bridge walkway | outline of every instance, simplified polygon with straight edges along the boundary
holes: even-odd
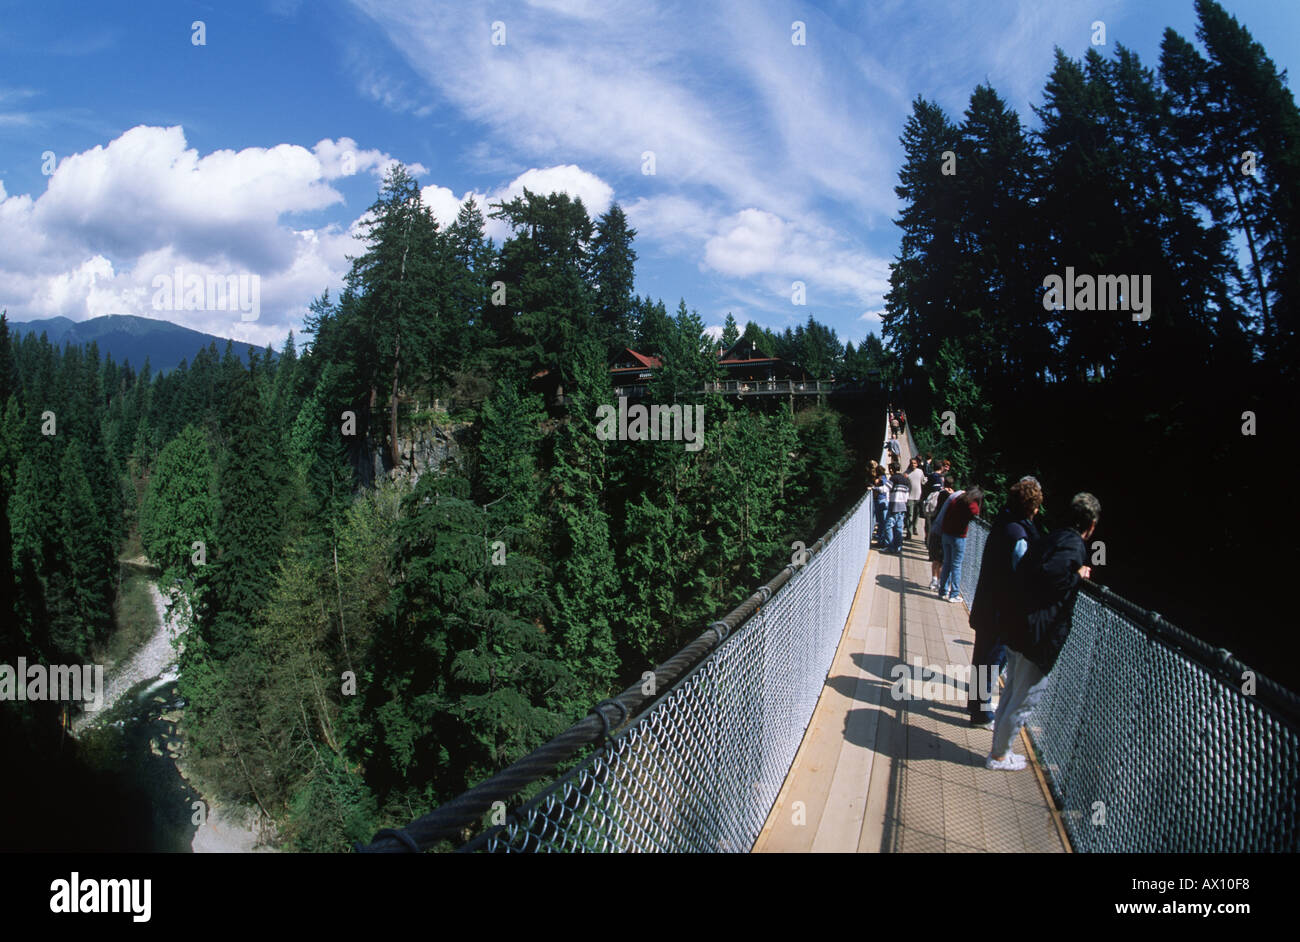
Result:
[[[930,567],[922,538],[906,539],[901,557],[871,550],[826,683],[793,764],[753,850],[767,852],[1069,852],[1067,840],[1023,730],[1014,749],[1030,757],[1030,767],[1020,772],[989,771],[984,766],[993,732],[968,725],[965,682],[952,676],[952,667],[969,666],[974,637],[965,605],[940,601],[929,587]],[[939,667],[939,689],[925,690],[914,676],[914,661]],[[890,690],[906,686],[911,697],[895,699]],[[896,666],[907,666],[908,676],[900,681]]]

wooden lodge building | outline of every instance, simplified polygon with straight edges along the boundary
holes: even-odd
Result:
[[[765,388],[777,383],[801,379],[803,374],[796,366],[778,357],[770,357],[758,350],[751,340],[741,338],[729,348],[718,350],[718,363],[721,370],[720,389],[741,390]],[[662,364],[659,358],[626,348],[610,368],[613,385],[618,394],[635,398],[646,394],[653,370]]]

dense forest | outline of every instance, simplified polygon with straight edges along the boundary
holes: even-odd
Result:
[[[634,296],[634,234],[617,204],[593,223],[580,200],[531,193],[491,208],[515,233],[498,247],[484,237],[484,217],[470,202],[450,226],[439,227],[411,174],[398,165],[385,179],[341,295],[312,304],[308,344],[240,357],[211,347],[162,376],[102,359],[95,346],[54,348],[43,335],[12,340],[0,319],[0,397],[6,404],[0,455],[0,504],[7,512],[0,576],[8,618],[0,632],[0,661],[94,662],[112,627],[120,552],[142,548],[190,620],[180,661],[187,757],[211,795],[261,806],[292,850],[339,850],[446,800],[545,741],[664,659],[787,563],[793,539],[810,540],[858,494],[848,468],[865,457],[845,447],[851,420],[824,405],[735,403],[701,392],[718,371],[718,345],[694,310]],[[64,735],[61,705],[0,702],[6,750],[34,773],[5,799],[40,824],[35,846],[78,846],[76,836],[51,834],[60,801],[94,801],[97,788]],[[608,364],[624,345],[660,356],[649,401],[704,404],[704,448],[692,451],[673,441],[600,441],[594,428],[597,406],[615,401]],[[806,362],[810,378],[879,371],[880,345],[857,352],[813,319],[781,334],[749,328],[756,343]],[[416,456],[416,437],[439,445]]]
[[[1095,539],[1105,544],[1105,562],[1093,577],[1295,687],[1300,681],[1294,632],[1278,627],[1279,592],[1240,575],[1250,567],[1287,570],[1293,561],[1297,510],[1289,496],[1297,379],[1297,320],[1300,308],[1300,116],[1282,75],[1246,29],[1212,0],[1197,0],[1201,50],[1171,29],[1164,34],[1157,74],[1118,43],[1109,57],[1092,48],[1080,62],[1058,51],[1032,131],[989,86],[976,87],[959,124],[934,103],[917,98],[903,134],[901,246],[892,273],[883,330],[896,380],[910,381],[907,403],[921,446],[955,459],[961,484],[979,482],[996,497],[1021,474],[1036,473],[1046,488],[1045,525],[1077,490],[1093,491],[1104,507]],[[1145,320],[1126,310],[1068,309],[1044,282],[1069,267],[1077,273],[1150,276],[1150,309]]]

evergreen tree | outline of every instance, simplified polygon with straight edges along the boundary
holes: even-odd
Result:
[[[354,322],[359,329],[357,348],[357,372],[369,391],[367,407],[374,410],[382,388],[387,392],[389,409],[388,446],[391,467],[398,465],[398,411],[400,390],[414,377],[416,364],[434,364],[435,379],[443,374],[436,367],[441,361],[431,355],[447,326],[440,316],[438,302],[443,296],[439,266],[443,250],[433,213],[422,201],[418,183],[402,165],[395,165],[385,177],[383,188],[363,225],[366,251],[354,259],[346,280],[356,304],[349,306],[346,322]]]
[[[605,446],[596,436],[595,415],[597,405],[612,404],[603,350],[590,339],[577,349],[577,381],[565,419],[555,433],[554,462],[550,472],[548,511],[555,562],[552,582],[558,647],[563,660],[578,678],[589,699],[606,696],[614,681],[617,662],[614,651],[613,622],[617,604],[617,585],[607,512],[600,499],[608,476]]]
[[[156,459],[144,497],[140,513],[140,532],[146,552],[159,568],[178,574],[191,575],[195,541],[203,544],[205,555],[208,547],[214,547],[213,530],[216,513],[212,466],[206,435],[197,426],[189,425],[177,437],[164,446]]]
[[[502,245],[497,278],[505,284],[506,304],[492,309],[498,339],[515,348],[516,368],[526,379],[543,370],[555,371],[561,385],[571,384],[577,376],[578,349],[594,334],[593,293],[587,279],[593,226],[580,199],[572,199],[565,193],[539,195],[525,189],[523,196],[495,205],[491,217],[505,220],[516,233]]]
[[[633,327],[634,283],[636,254],[631,244],[637,232],[629,227],[623,210],[616,202],[597,221],[590,249],[591,279],[594,291],[595,311],[599,334],[611,358],[633,344]]]
[[[882,318],[882,335],[899,361],[906,364],[932,364],[942,337],[961,336],[953,286],[960,246],[956,230],[960,195],[955,175],[944,174],[945,154],[957,152],[958,131],[938,105],[916,98],[901,140],[906,158],[895,191],[905,206],[897,223],[902,229],[898,258],[891,268],[890,285]]]
[[[720,342],[724,351],[730,349],[740,338],[740,332],[732,312],[728,312],[725,320]]]

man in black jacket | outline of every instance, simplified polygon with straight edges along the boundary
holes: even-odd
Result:
[[[1025,756],[1010,751],[1010,744],[1047,688],[1047,678],[1065,643],[1070,629],[1073,606],[1082,579],[1090,578],[1086,542],[1094,531],[1100,512],[1100,502],[1087,492],[1075,495],[1070,504],[1071,525],[1037,541],[1022,559],[1015,573],[1015,589],[1023,614],[1010,623],[1005,643],[1008,650],[1006,685],[996,711],[992,748],[985,767],[1013,771],[1026,767]]]

